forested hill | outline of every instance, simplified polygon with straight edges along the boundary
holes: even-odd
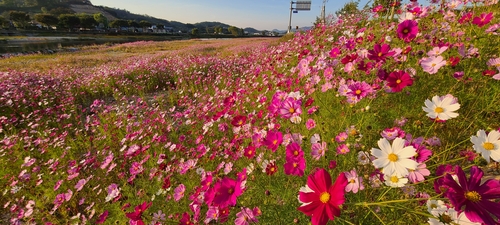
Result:
[[[14,11],[27,12],[32,19],[37,14],[51,14],[57,16],[64,14],[82,14],[80,13],[91,14],[101,13],[108,21],[119,20],[136,21],[134,22],[146,21],[153,25],[158,25],[160,24],[166,27],[170,27],[175,30],[188,32],[197,27],[201,33],[209,32],[213,32],[216,27],[227,28],[231,26],[231,25],[220,22],[201,22],[193,24],[185,23],[152,17],[153,16],[136,14],[124,9],[113,8],[106,6],[95,6],[88,0],[0,0],[0,15],[5,19],[9,20],[9,12]],[[255,29],[251,28],[245,28],[245,31],[250,33],[259,32]]]

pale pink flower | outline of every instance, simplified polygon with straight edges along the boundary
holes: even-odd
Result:
[[[421,66],[422,66],[424,71],[429,73],[430,74],[435,74],[442,66],[446,65],[446,60],[444,60],[442,56],[430,56],[432,57],[424,58],[423,58],[421,62]]]
[[[357,174],[355,169],[354,169],[349,172],[344,172],[345,176],[346,177],[348,182],[345,188],[346,193],[347,192],[351,192],[356,193],[360,190],[364,190],[364,186],[362,183],[362,177],[359,177]]]
[[[311,118],[309,118],[306,122],[306,128],[309,130],[313,129],[316,125],[315,121]]]
[[[174,189],[174,199],[176,202],[180,200],[182,198],[183,198],[185,190],[185,186],[184,184],[180,184],[179,186]]]

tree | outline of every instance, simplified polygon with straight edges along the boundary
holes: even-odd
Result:
[[[95,28],[98,24],[97,22],[92,15],[88,14],[79,14],[78,16],[80,20],[80,25],[82,28],[89,29]]]
[[[10,19],[14,24],[17,27],[26,28],[28,25],[30,21],[30,17],[28,13],[19,11],[10,11],[9,14]]]
[[[36,14],[34,18],[36,21],[48,27],[56,26],[59,22],[59,20],[56,16],[49,14]]]
[[[61,15],[66,14],[73,14],[74,12],[74,11],[68,8],[58,7],[59,8],[55,8],[49,11],[49,13],[58,17]]]
[[[71,29],[75,28],[80,25],[80,18],[77,16],[73,14],[63,14],[58,17],[59,21],[59,26],[65,28],[69,29],[71,32]]]
[[[108,19],[101,13],[98,13],[94,14],[94,19],[98,24],[98,25],[102,24],[104,27],[108,27]]]
[[[235,36],[239,36],[241,32],[241,30],[239,28],[232,26],[231,25],[228,29],[229,32]]]
[[[199,32],[198,28],[194,28],[191,30],[191,34],[194,35],[198,35],[199,33]]]
[[[126,20],[120,19],[116,19],[118,20],[111,21],[109,24],[110,27],[116,28],[127,27],[129,26],[129,22]]]
[[[0,27],[8,27],[9,25],[9,21],[2,16],[0,16]]]
[[[351,0],[351,1],[345,4],[343,8],[342,8],[338,11],[335,12],[336,16],[345,15],[343,16],[348,15],[355,14],[359,13],[358,7],[359,1],[353,1]]]

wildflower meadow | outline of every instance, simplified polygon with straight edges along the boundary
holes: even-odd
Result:
[[[0,59],[0,224],[321,224],[500,224],[500,8],[497,0],[444,0],[421,4],[416,1],[396,2],[391,7],[377,6],[363,10],[358,14],[333,17],[309,30],[287,35],[279,39],[196,40],[172,42],[137,42],[112,46],[89,47],[77,52],[60,53],[55,55],[30,55]]]

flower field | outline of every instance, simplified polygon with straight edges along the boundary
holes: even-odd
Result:
[[[383,16],[392,9],[378,6],[356,15],[341,16],[306,32],[300,32],[277,39],[250,39],[162,42],[138,42],[105,47],[91,47],[75,53],[15,57],[0,60],[0,224],[9,224],[345,224],[496,224],[500,222],[500,39],[500,9],[496,1],[479,0],[466,3],[456,0],[423,5],[411,2],[400,6],[392,21]]]

